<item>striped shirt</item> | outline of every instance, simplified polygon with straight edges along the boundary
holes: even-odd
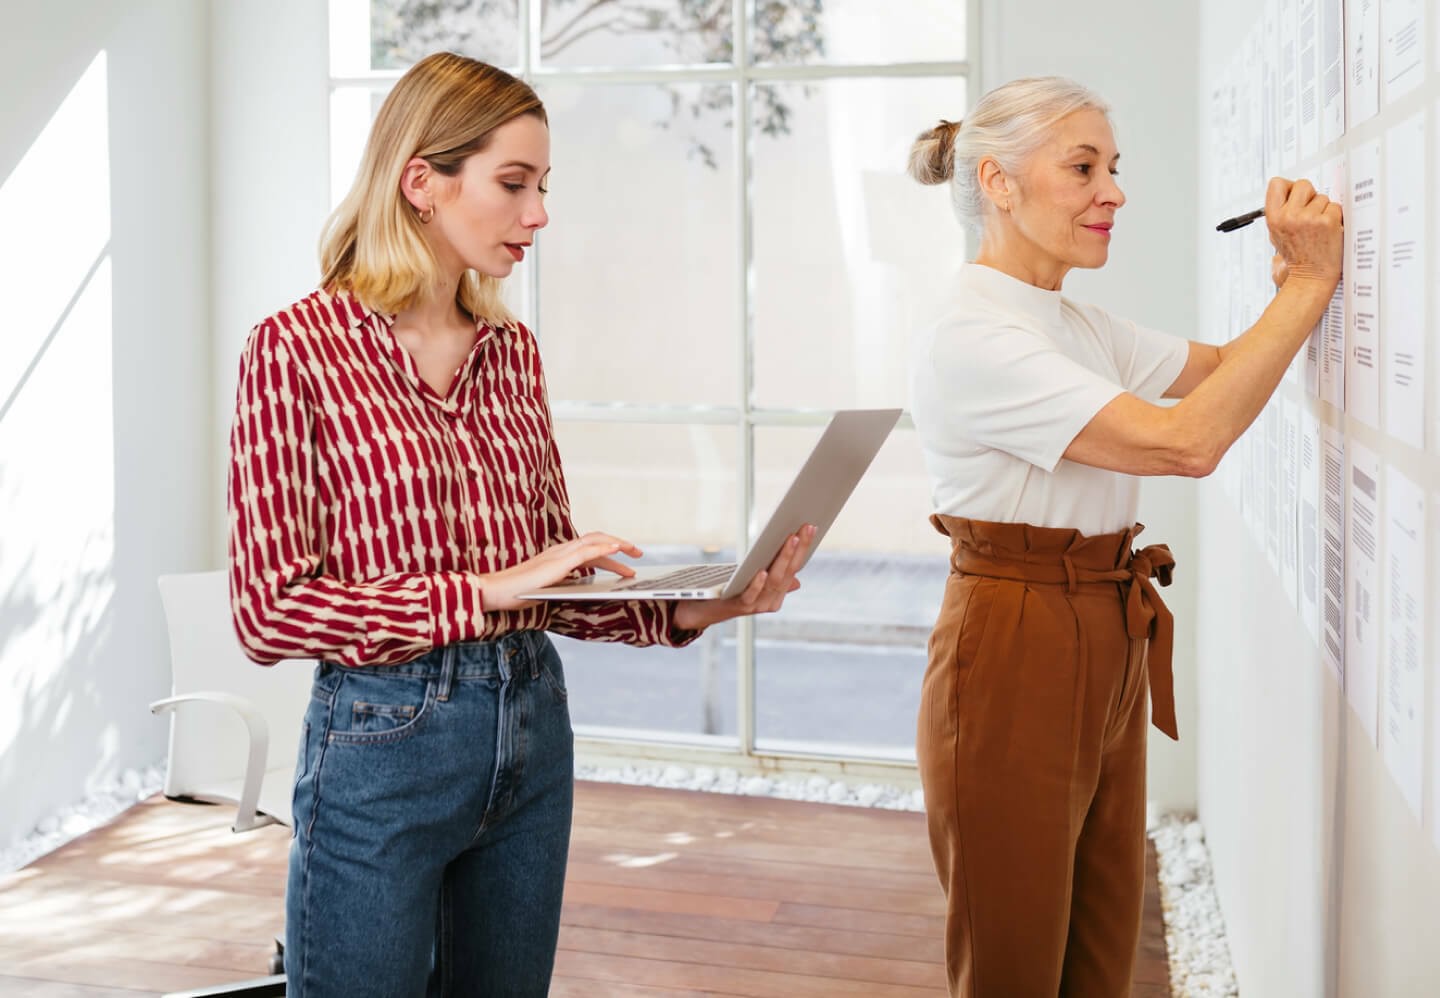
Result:
[[[672,628],[673,602],[542,603],[520,610],[484,611],[481,575],[518,564],[554,544],[577,537],[556,447],[536,340],[524,325],[478,326],[476,343],[443,398],[423,382],[412,357],[391,332],[394,316],[372,311],[349,294],[317,292],[265,320],[251,332],[243,354],[231,441],[229,520],[232,611],[240,641],[250,657],[265,664],[284,658],[318,658],[350,665],[396,664],[454,642],[490,640],[521,629],[544,629],[576,638],[680,646],[699,633]]]

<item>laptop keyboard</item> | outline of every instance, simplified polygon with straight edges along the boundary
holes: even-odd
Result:
[[[700,588],[724,584],[738,567],[734,563],[722,564],[687,566],[657,577],[634,581],[613,587],[612,591],[650,590],[665,589]]]

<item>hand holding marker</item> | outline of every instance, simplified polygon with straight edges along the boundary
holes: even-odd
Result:
[[[1244,227],[1259,218],[1265,216],[1264,208],[1259,208],[1241,215],[1224,220],[1215,227],[1218,232],[1230,232]]]

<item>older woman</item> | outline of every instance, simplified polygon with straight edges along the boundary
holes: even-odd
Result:
[[[980,251],[957,277],[948,311],[919,344],[912,406],[933,481],[934,525],[953,539],[952,572],[931,643],[916,737],[933,853],[947,897],[947,968],[953,996],[1128,996],[1139,931],[1143,887],[1146,693],[1157,728],[1177,738],[1170,676],[1171,620],[1149,579],[1168,582],[1173,559],[1164,544],[1134,550],[1139,475],[1206,476],[1263,407],[1329,301],[1339,278],[1342,248],[1341,209],[1303,181],[1271,180],[1264,205],[1275,257],[1276,296],[1248,332],[1220,348],[1158,333],[1061,295],[1067,271],[1104,265],[1123,195],[1116,178],[1119,156],[1105,103],[1077,83],[1057,78],[1015,80],[985,95],[964,123],[944,122],[918,138],[910,171],[922,184],[948,183],[958,217],[980,231]]]

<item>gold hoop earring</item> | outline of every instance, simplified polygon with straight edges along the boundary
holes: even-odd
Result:
[[[432,221],[434,214],[434,208],[433,205],[418,213],[419,221],[423,224],[427,224]]]

